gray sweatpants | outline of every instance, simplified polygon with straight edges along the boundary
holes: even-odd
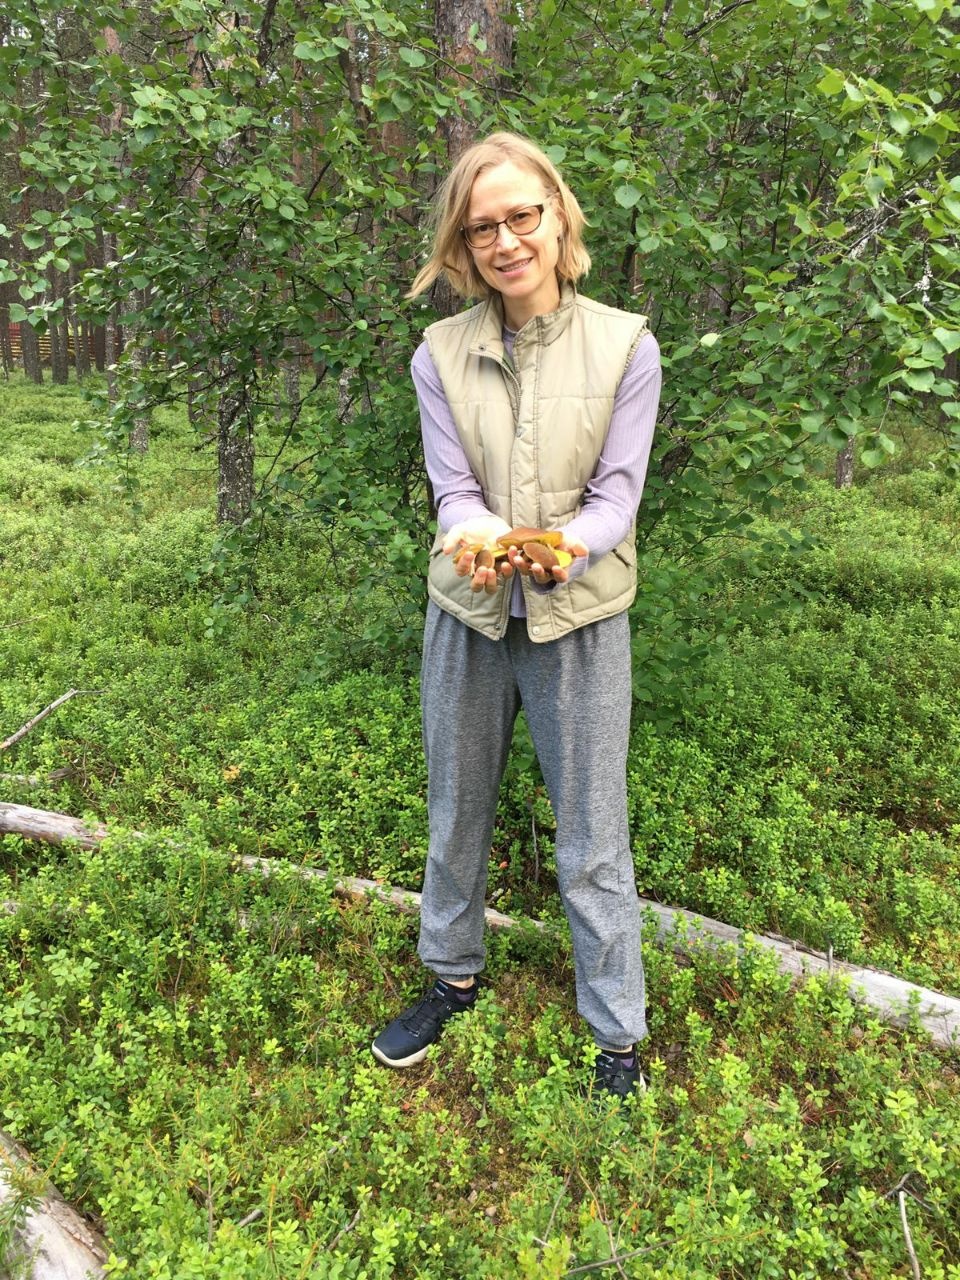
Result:
[[[602,1046],[623,1049],[646,1036],[644,980],[640,946],[640,916],[627,823],[626,764],[631,698],[629,623],[625,613],[582,628],[550,643],[532,644],[524,620],[511,618],[505,639],[493,642],[429,602],[425,632],[421,684],[424,744],[427,758],[430,841],[423,891],[419,955],[425,965],[442,978],[464,978],[484,968],[484,899],[499,787],[518,710],[523,707],[557,821],[556,853],[559,887],[572,933],[578,1009]]]

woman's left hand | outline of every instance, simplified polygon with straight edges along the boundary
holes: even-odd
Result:
[[[562,584],[567,582],[569,574],[569,567],[556,566],[550,571],[535,563],[531,565],[524,557],[520,548],[511,545],[506,556],[516,572],[531,576],[538,585],[545,586],[553,583]],[[565,535],[558,548],[565,551],[575,558],[585,557],[589,554],[588,549],[582,541],[576,538],[567,539]]]

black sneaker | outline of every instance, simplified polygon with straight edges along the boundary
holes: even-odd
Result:
[[[636,1053],[629,1059],[602,1050],[598,1053],[594,1066],[594,1078],[592,1092],[594,1098],[610,1095],[625,1100],[635,1092],[643,1092],[647,1086],[640,1070]]]
[[[405,1011],[389,1024],[372,1044],[372,1052],[381,1063],[393,1068],[405,1068],[423,1061],[430,1045],[437,1040],[444,1024],[453,1016],[473,1006],[477,995],[477,983],[464,991],[438,978],[433,986],[418,1003]]]

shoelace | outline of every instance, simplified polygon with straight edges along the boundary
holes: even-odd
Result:
[[[430,1022],[434,1021],[436,1016],[434,1009],[436,1005],[449,1007],[448,1002],[436,991],[430,989],[404,1020],[403,1024],[413,1035],[419,1035]]]
[[[609,1085],[621,1075],[626,1075],[632,1069],[626,1067],[621,1060],[611,1055],[600,1053],[596,1059],[596,1072],[604,1084]]]

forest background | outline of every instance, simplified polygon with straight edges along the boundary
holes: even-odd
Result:
[[[11,730],[69,686],[90,689],[20,742],[2,797],[112,820],[120,831],[101,851],[49,850],[4,836],[0,1093],[3,1123],[109,1237],[108,1273],[144,1276],[558,1276],[604,1269],[631,1276],[960,1276],[960,1099],[955,1054],[934,1054],[917,1026],[894,1032],[864,1015],[835,983],[793,988],[757,953],[680,962],[650,948],[652,1090],[626,1114],[595,1114],[575,1099],[584,1059],[551,860],[551,815],[522,725],[505,786],[490,870],[491,901],[556,929],[495,943],[480,1014],[411,1080],[379,1073],[364,1057],[371,1028],[418,986],[413,926],[374,904],[342,910],[324,884],[244,879],[231,860],[245,852],[418,887],[426,845],[415,680],[431,510],[407,365],[424,323],[457,305],[447,294],[402,301],[426,246],[425,212],[439,176],[466,141],[496,126],[531,134],[561,166],[590,219],[591,295],[648,314],[664,353],[665,398],[641,515],[630,802],[639,886],[646,895],[960,992],[958,863],[958,305],[957,9],[939,0],[606,4],[349,3],[70,5],[12,0],[0,24],[0,127],[4,132],[0,339],[5,372],[0,423],[0,715]],[[8,1246],[37,1187],[27,1181],[0,1223]]]

